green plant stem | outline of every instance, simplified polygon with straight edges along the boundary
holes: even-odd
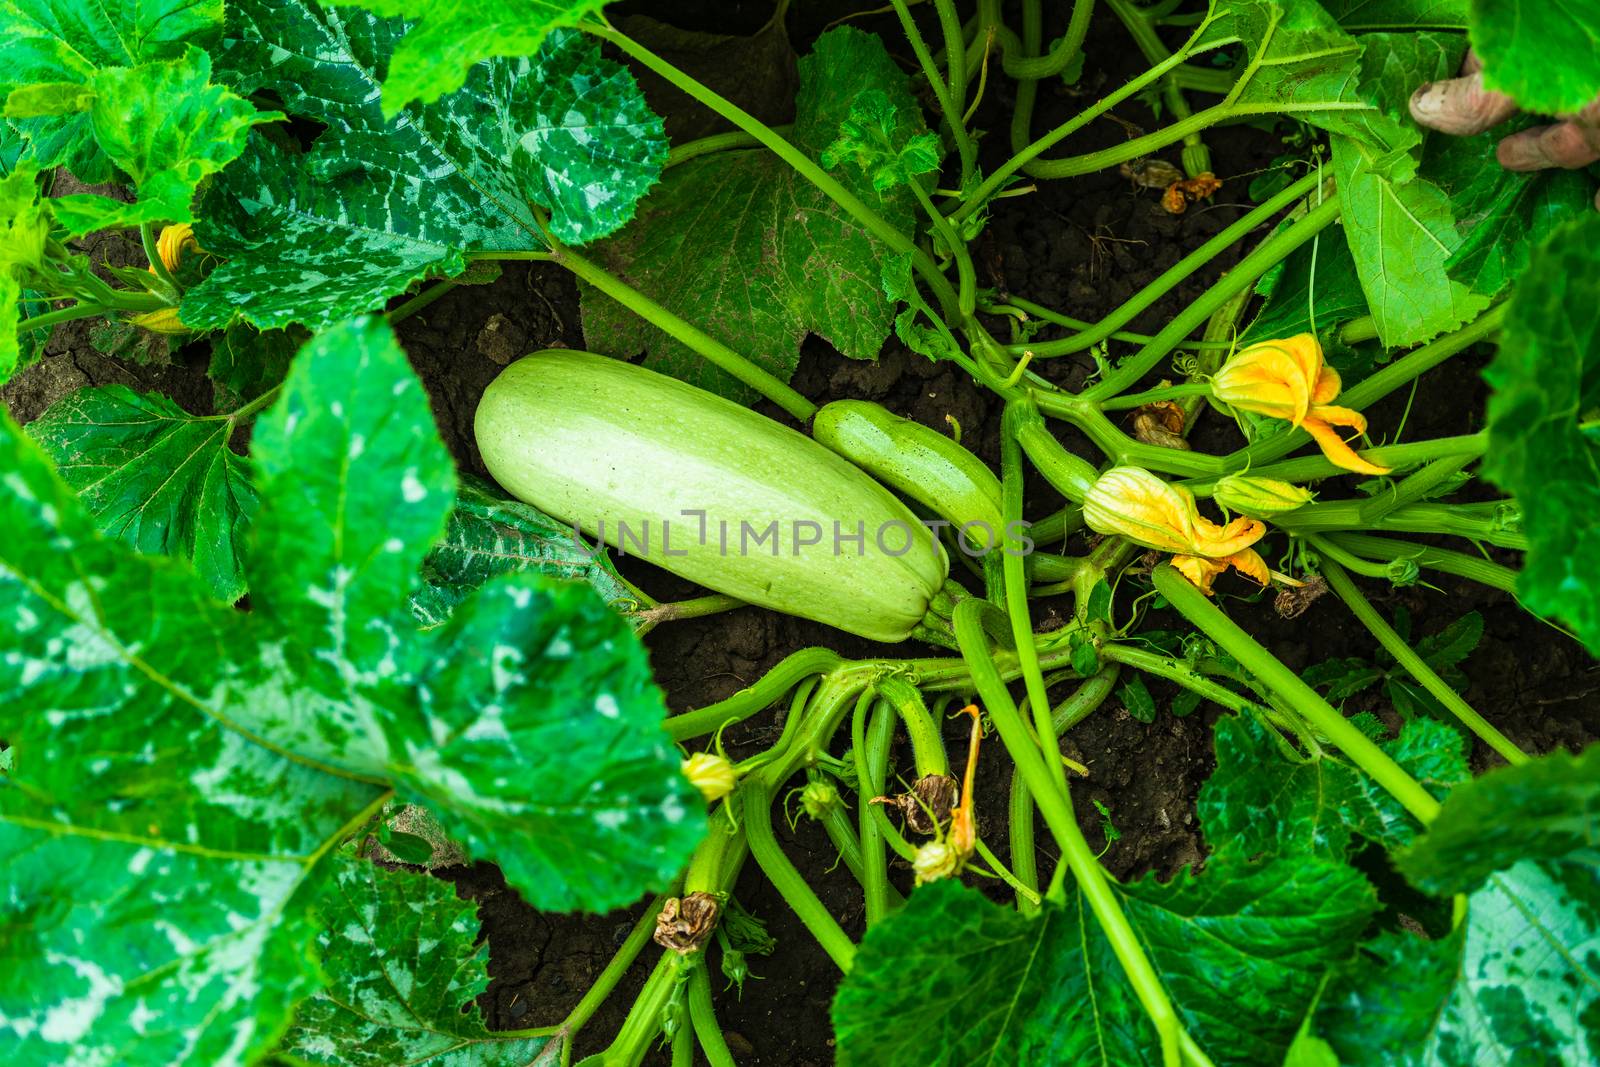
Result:
[[[1500,528],[1498,520],[1491,516],[1484,516],[1477,505],[1422,503],[1408,504],[1368,524],[1361,519],[1360,510],[1363,501],[1340,500],[1309,504],[1274,517],[1273,523],[1285,531],[1299,533],[1370,529],[1382,531],[1447,535],[1485,541],[1496,546],[1525,551],[1528,543],[1525,535]]]
[[[958,283],[957,310],[959,321],[963,323],[970,319],[976,308],[976,280],[973,264],[965,243],[933,203],[926,192],[915,180],[908,185],[929,218],[931,226],[951,253],[957,267]]]
[[[1088,330],[1057,340],[1026,346],[1038,358],[1060,356],[1084,350],[1104,341],[1224,251],[1266,223],[1279,213],[1314,190],[1319,182],[1314,172],[1294,183],[1225,228],[1166,270]],[[1205,314],[1192,316],[1194,322],[1175,337],[1167,352],[1225,302],[1224,298],[1209,300]],[[1300,243],[1302,239],[1270,261],[1263,261],[1260,268],[1263,273]],[[1170,330],[1164,330],[1146,345],[1147,349],[1168,334]],[[1247,267],[1248,259],[1223,277],[1231,278],[1236,271]],[[1315,225],[1303,237],[1309,237],[1321,225]],[[1260,248],[1266,248],[1274,238],[1269,238]],[[1229,288],[1229,295],[1240,290]]]
[[[626,284],[597,264],[566,246],[549,256],[579,277],[690,348],[721,369],[773,402],[801,422],[808,422],[818,407],[779,379],[759,367],[742,355]]]
[[[1324,539],[1347,551],[1382,560],[1409,559],[1420,567],[1459,576],[1511,593],[1515,591],[1517,571],[1475,556],[1440,548],[1356,533],[1327,533]]]
[[[1061,544],[1069,534],[1083,528],[1081,505],[1070,503],[1029,526],[1029,534],[1037,544]]]
[[[1472,461],[1471,456],[1453,455],[1434,460],[1396,484],[1390,491],[1377,494],[1363,503],[1359,510],[1363,523],[1375,523],[1398,508],[1424,499],[1451,479]]]
[[[671,1067],[695,1067],[694,1051],[696,1044],[696,1034],[691,1026],[682,1026],[674,1036],[671,1042]],[[693,982],[693,974],[697,972],[701,973],[705,972],[705,966],[697,966],[691,971],[689,981]]]
[[[1181,384],[1166,386],[1120,396],[1108,400],[1101,404],[1102,411],[1126,410],[1139,407],[1149,403],[1183,397],[1208,395],[1212,392],[1210,384],[1205,382],[1187,382]]]
[[[869,928],[887,917],[891,909],[884,837],[873,815],[868,795],[858,795],[857,819],[862,851],[861,880],[864,895],[866,924]],[[857,763],[872,775],[870,781],[883,781],[887,776],[890,746],[892,742],[896,717],[893,711],[881,701],[876,701],[865,734],[865,749]]]
[[[1167,59],[1171,54],[1160,40],[1152,23],[1142,10],[1126,0],[1107,0],[1108,4],[1127,30],[1148,63],[1155,64]],[[1187,176],[1192,178],[1212,170],[1210,155],[1197,131],[1184,137],[1183,164]],[[1187,118],[1193,114],[1174,73],[1166,79],[1163,95],[1168,111],[1177,119]]]
[[[455,280],[444,279],[422,290],[393,309],[385,313],[385,319],[392,326],[415,314],[447,294],[459,284]]]
[[[1512,765],[1524,764],[1530,757],[1486,720],[1443,680],[1410,645],[1395,631],[1357,587],[1340,565],[1325,558],[1322,564],[1322,572],[1330,587],[1395,660],[1470,731]]]
[[[1023,514],[1023,481],[1022,450],[1017,434],[1018,422],[1038,419],[1037,413],[1026,404],[1014,402],[1006,408],[1001,431],[1003,551],[1005,604],[1040,747],[1050,757],[1048,761],[1062,791],[1066,791],[1065,768],[1059,758],[1059,747],[1051,716],[1051,708],[1040,665],[1028,604],[1026,571],[1021,538],[1014,533]]]
[[[1304,681],[1251,637],[1198,589],[1168,564],[1157,566],[1152,575],[1156,589],[1199,630],[1236,659],[1247,670],[1342,751],[1423,824],[1429,824],[1438,813],[1438,802],[1391,758],[1332,707]]]
[[[683,969],[695,965],[696,960],[668,950],[658,960],[643,988],[631,1007],[617,1035],[607,1049],[580,1062],[579,1067],[637,1067],[659,1034],[662,1013]]]
[[[891,0],[903,31],[917,59],[929,89],[934,95],[960,159],[961,182],[964,186],[975,168],[976,156],[975,146],[962,121],[963,103],[952,96],[951,87],[941,74],[905,0]],[[964,64],[964,50],[957,49],[947,54],[947,63],[958,62],[953,58],[959,54]],[[911,184],[914,189],[919,188],[914,180]]]
[[[252,417],[276,401],[283,391],[284,386],[281,382],[229,413],[217,415],[198,417],[203,421],[225,421],[236,423]]]
[[[930,713],[917,689],[898,676],[890,675],[877,682],[876,690],[898,715],[905,727],[911,743],[916,773],[919,777],[934,774],[949,774],[949,767],[941,730]]]
[[[950,216],[952,223],[958,223],[977,211],[1017,173],[1029,167],[1040,154],[1157,80],[1182,63],[1181,53],[1145,72],[1019,151],[993,172],[969,194]],[[1013,116],[1023,113],[1024,98],[1031,100],[1033,83],[1025,82],[1018,86],[1018,104]]]
[[[1064,394],[1035,392],[1033,398],[1041,411],[1069,422],[1087,435],[1114,465],[1142,466],[1150,470],[1190,477],[1218,477],[1227,471],[1226,462],[1223,457],[1138,442],[1120,430],[1097,405]],[[1034,430],[1028,440],[1029,454],[1046,478],[1051,477],[1048,468],[1053,451],[1048,442],[1055,439],[1046,429],[1042,434]],[[1070,500],[1074,498],[1063,490]]]
[[[1158,654],[1126,644],[1109,643],[1100,647],[1100,656],[1104,662],[1123,664],[1171,681],[1196,693],[1206,699],[1232,711],[1270,714],[1267,709],[1199,673],[1182,660]]]
[[[1362,410],[1463,350],[1493,334],[1503,322],[1507,305],[1503,303],[1485,312],[1470,324],[1416,349],[1342,393],[1337,399],[1338,404],[1358,411]],[[1229,470],[1255,469],[1284,456],[1312,440],[1304,430],[1294,429],[1254,443],[1229,455],[1226,459]],[[1368,455],[1376,455],[1378,450],[1369,450]]]
[[[574,1035],[582,1029],[604,1003],[651,939],[657,917],[668,898],[678,895],[681,885],[681,878],[663,893],[656,896],[635,922],[627,937],[608,963],[577,1004],[562,1021],[560,1029]]]
[[[1079,331],[1093,329],[1097,324],[1065,315],[1013,294],[1008,296],[1005,303],[980,305],[980,309],[987,313],[1004,314],[1008,308],[1015,308],[1029,315],[1063,327]],[[1108,339],[1126,343],[1143,345],[1153,340],[1152,335],[1120,330],[1111,334]],[[1200,340],[1185,340],[1178,343],[1177,348],[1227,350],[1233,347],[1230,341],[1213,342]],[[1013,349],[1032,350],[1028,345],[1012,345]]]
[[[1363,559],[1324,537],[1314,534],[1305,534],[1304,541],[1322,557],[1330,559],[1349,570],[1368,578],[1389,580],[1390,572],[1388,565]]]
[[[703,156],[731,150],[760,147],[762,143],[751,134],[742,130],[734,130],[703,137],[674,146],[669,151],[665,167],[670,168]],[[792,129],[791,125],[786,124],[770,127],[774,134],[786,137]]]
[[[809,677],[828,674],[846,662],[836,653],[822,646],[798,650],[776,665],[752,685],[723,700],[700,709],[669,717],[665,724],[668,735],[673,741],[678,742],[709,734],[750,717],[769,707],[795,686]]]
[[[968,80],[965,41],[965,30],[954,0],[933,0],[944,42],[944,62],[949,90],[949,95],[957,109],[965,109],[968,86]]]
[[[1378,338],[1378,333],[1375,318],[1369,314],[1352,320],[1340,328],[1340,341],[1347,345],[1353,345]]]
[[[736,1067],[736,1062],[716,1019],[707,965],[703,961],[690,975],[687,1002],[689,1016],[694,1036],[710,1067]]]
[[[710,594],[681,601],[661,603],[636,613],[636,617],[651,625],[663,622],[703,617],[735,609],[746,605],[746,601],[724,594]]]
[[[769,127],[628,37],[608,26],[585,22],[580,28],[610,43],[750,135],[777,155],[897,254],[910,254],[914,268],[934,293],[943,314],[949,318],[956,305],[956,293],[931,258],[908,237],[897,230],[800,150],[779,136]]]
[[[1067,450],[1056,438],[1035,410],[1014,405],[1008,407],[1014,438],[1033,466],[1052,486],[1072,503],[1080,505],[1098,477],[1098,472],[1092,464]]]
[[[1034,820],[1035,805],[1023,776],[1014,769],[1009,788],[1008,822],[1012,868],[1017,881],[1032,893],[1038,887],[1035,849]],[[1091,715],[1111,693],[1121,670],[1120,665],[1107,661],[1097,673],[1084,680],[1075,692],[1052,710],[1053,729],[1058,737]],[[1037,901],[1019,891],[1018,906],[1026,914],[1037,910]]]
[[[1469,461],[1485,453],[1488,442],[1487,433],[1480,433],[1365,449],[1365,453],[1373,462],[1392,467],[1404,467],[1420,462],[1459,456]],[[1319,453],[1270,463],[1249,465],[1248,470],[1253,475],[1298,483],[1348,474],[1347,470],[1336,465]],[[1213,495],[1216,478],[1203,478],[1184,482],[1185,487],[1201,497]],[[1243,464],[1235,466],[1243,452],[1235,452],[1221,461],[1231,471],[1246,469]]]
[[[840,860],[859,884],[864,884],[862,843],[852,819],[841,804],[827,810],[819,821],[825,833],[838,852]]]
[[[18,336],[37,330],[52,328],[59,324],[85,318],[105,315],[116,309],[106,306],[97,304],[77,303],[67,308],[47,312],[21,320],[16,328]]]
[[[856,947],[779,846],[771,826],[772,789],[765,770],[746,779],[739,792],[743,799],[743,822],[751,854],[764,873],[819,944],[843,973],[849,973],[855,956]]]
[[[1079,828],[1059,772],[1060,759],[1047,759],[1030,734],[990,656],[980,612],[994,609],[981,600],[966,600],[956,606],[953,622],[959,645],[987,711],[1063,853],[1064,858],[1161,1039],[1165,1067],[1175,1067],[1179,1060],[1179,1034],[1182,1028],[1171,1002],[1120,905],[1109,880]]]
[[[1259,277],[1338,218],[1340,203],[1338,196],[1331,196],[1308,210],[1303,217],[1265,239],[1204,293],[1170,321],[1156,336],[1154,341],[1126,360],[1101,381],[1079,395],[1082,400],[1098,402],[1123,392],[1141,379],[1172,351],[1177,341],[1205,323],[1208,318],[1240,291],[1254,284]]]
[[[151,269],[158,278],[172,289],[175,294],[183,291],[159,255],[158,241],[154,231],[154,224],[147,222],[140,225],[139,229],[144,252]]]
[[[994,874],[1017,894],[1019,900],[1027,900],[1035,909],[1043,902],[1036,889],[1029,887],[1020,881],[999,859],[981,837],[975,840],[975,850]]]

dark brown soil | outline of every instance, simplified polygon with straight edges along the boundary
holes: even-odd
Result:
[[[1175,218],[1114,172],[1043,184],[1033,195],[999,202],[981,247],[985,284],[1093,321],[1242,213],[1247,183],[1281,148],[1269,132],[1237,126],[1207,134],[1224,187],[1214,203]],[[1118,878],[1171,873],[1206,854],[1194,817],[1195,794],[1213,767],[1210,704],[1184,719],[1166,713],[1172,689],[1152,683],[1160,711],[1154,723],[1137,722],[1114,699],[1065,738],[1064,750],[1089,766],[1090,778],[1074,787],[1080,819],[1092,845],[1102,844],[1101,818],[1089,802],[1104,804],[1121,836],[1108,847],[1103,861]],[[1367,590],[1387,614],[1404,606],[1424,634],[1473,609],[1486,618],[1485,640],[1466,664],[1468,700],[1517,743],[1534,752],[1577,747],[1600,736],[1600,675],[1578,645],[1519,609],[1511,598],[1470,583],[1435,579],[1441,589]],[[463,469],[485,474],[471,439],[472,412],[484,387],[508,361],[532,349],[583,345],[573,281],[557,267],[511,264],[493,285],[458,289],[401,325],[401,340],[428,387],[442,434]],[[494,1027],[519,1028],[553,1024],[575,1004],[627,934],[635,912],[583,918],[539,915],[508,890],[494,866],[445,871],[463,895],[478,901],[490,950],[491,985],[480,1000]],[[820,1067],[833,1061],[828,1007],[838,972],[751,863],[738,884],[737,896],[779,939],[774,956],[753,959],[742,997],[719,992],[716,1006],[740,1064]],[[827,645],[849,656],[928,654],[922,646],[889,651],[812,623],[750,608],[664,626],[648,638],[655,669],[674,711],[703,706],[753,682],[785,656],[808,645]],[[853,363],[812,339],[792,384],[811,399],[866,398],[937,428],[955,414],[969,444],[990,463],[998,463],[999,405],[951,366],[933,364],[891,342],[875,363]],[[24,422],[74,387],[117,382],[166,393],[194,411],[209,410],[204,353],[182,352],[170,368],[132,365],[94,353],[81,333],[63,329],[52,344],[52,358],[5,389],[4,399]],[[1293,622],[1279,620],[1267,602],[1247,603],[1248,583],[1224,579],[1227,608],[1293,669],[1335,656],[1371,655],[1375,642],[1329,597]],[[1470,432],[1482,424],[1481,358],[1462,356],[1424,380],[1406,424],[1407,439]],[[817,826],[802,818],[795,833],[775,819],[788,853],[852,936],[863,929],[859,892]],[[1089,100],[1144,64],[1120,30],[1101,18],[1090,38]],[[989,840],[1001,856],[1008,765],[995,744],[984,748],[977,804]],[[580,1057],[609,1042],[659,949],[652,946],[581,1036]],[[1238,259],[1229,252],[1136,319],[1131,328],[1152,333]],[[983,144],[990,165],[1004,156],[1010,86],[993,84],[980,123],[993,131]],[[767,4],[708,5],[721,32],[753,33],[767,21]],[[790,17],[790,34],[801,48],[846,6],[808,3]],[[1058,86],[1042,91],[1034,129],[1043,130],[1083,106],[1083,97]],[[776,737],[774,717],[763,714],[725,737],[734,754],[752,754]],[[687,584],[632,563],[627,574],[663,600],[693,595]],[[1129,133],[1119,124],[1102,120],[1070,141],[1074,152],[1120,143]],[[1236,448],[1237,431],[1212,420],[1195,437],[1201,447]],[[1091,366],[1087,358],[1069,357],[1044,364],[1050,377],[1077,382]],[[1398,426],[1407,398],[1402,394],[1370,411],[1374,427]],[[1117,109],[1118,117],[1149,130],[1158,124],[1147,108],[1135,102]],[[1030,514],[1043,515],[1054,505],[1048,486],[1029,484]],[[906,51],[893,21],[856,22],[883,33],[892,50]],[[682,18],[677,5],[640,3],[635,9]],[[962,725],[945,727],[951,752],[961,752]],[[1349,708],[1381,710],[1373,698],[1357,698]],[[909,891],[909,871],[895,869],[894,879]],[[1048,872],[1055,858],[1046,845],[1040,868]],[[1178,620],[1154,618],[1150,625],[1182,628]],[[1046,604],[1035,621],[1048,625]]]

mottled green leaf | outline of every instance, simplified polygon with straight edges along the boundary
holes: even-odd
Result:
[[[17,325],[21,317],[20,303],[24,296],[24,284],[41,269],[51,223],[47,208],[41,204],[38,194],[38,171],[31,162],[20,162],[0,179],[0,384],[4,384],[22,364],[26,345],[31,349],[33,342],[26,340],[19,344]]]
[[[25,1064],[168,1063],[245,1064],[265,1054],[287,1020],[291,1004],[319,982],[308,951],[314,932],[301,891],[318,879],[316,858],[382,790],[372,784],[334,776],[240,732],[225,702],[209,702],[225,678],[230,649],[242,640],[242,617],[206,597],[188,569],[161,557],[143,557],[104,537],[31,440],[0,414],[0,615],[10,636],[0,660],[0,734],[10,743],[13,765],[0,789],[0,929],[6,930],[6,966],[0,969],[0,1027],[11,1060]]]
[[[168,555],[191,562],[208,596],[232,603],[246,591],[243,569],[244,534],[257,502],[246,459],[228,449],[232,420],[194,417],[163,396],[137,394],[123,385],[81,389],[59,400],[28,428],[54,461],[57,470],[107,535],[149,555]]]
[[[1597,744],[1578,757],[1560,750],[1517,767],[1500,767],[1454,790],[1427,832],[1397,856],[1397,864],[1411,881],[1428,892],[1441,895],[1472,891],[1492,872],[1507,869],[1521,860],[1555,858],[1587,850],[1591,858],[1600,857],[1600,748]]]
[[[880,288],[880,263],[888,254],[885,247],[794,169],[764,148],[706,156],[672,168],[626,230],[595,248],[600,261],[657,303],[694,322],[780,379],[787,380],[796,368],[801,340],[810,332],[825,338],[850,359],[874,359],[893,324],[892,305]],[[879,40],[849,26],[825,33],[799,65],[800,86],[791,141],[815,160],[836,137],[859,93],[876,88],[899,115],[920,114],[905,77]],[[703,360],[688,347],[589,286],[582,287],[584,334],[591,349],[621,356],[645,352],[647,366],[740,401],[754,399],[754,392]],[[901,232],[912,232],[914,201],[906,188],[880,195],[857,165],[845,162],[836,173],[842,183]]]
[[[1548,114],[1579,111],[1600,96],[1600,26],[1592,3],[1582,0],[1471,0],[1470,37],[1484,64],[1485,86],[1511,95],[1526,110]]]
[[[1520,173],[1503,168],[1496,157],[1496,146],[1504,136],[1542,121],[1532,116],[1523,116],[1474,137],[1430,136],[1424,147],[1420,174],[1448,194],[1461,242],[1445,265],[1449,275],[1483,296],[1496,296],[1525,269],[1532,250],[1562,223],[1592,211],[1593,182],[1582,173],[1557,169]]]
[[[1334,134],[1331,139],[1333,161],[1341,195],[1343,225],[1381,341],[1390,348],[1414,345],[1467,322],[1488,305],[1488,299],[1450,276],[1447,265],[1463,241],[1447,194],[1430,180],[1416,175],[1422,135],[1405,116],[1408,96],[1417,84],[1452,73],[1459,57],[1459,38],[1441,34],[1376,33],[1362,36],[1361,89],[1404,132],[1393,137],[1380,137],[1376,128],[1363,138]]]
[[[1299,248],[1263,279],[1257,290],[1267,299],[1240,339],[1242,344],[1292,336],[1304,332],[1323,333],[1369,312],[1349,244],[1342,230],[1331,228],[1323,231],[1313,242]]]
[[[241,0],[231,5],[219,67],[242,92],[272,91],[290,112],[328,126],[303,155],[257,134],[243,157],[217,180],[205,198],[198,234],[203,247],[228,259],[184,298],[183,321],[202,327],[224,327],[237,315],[265,329],[299,323],[317,327],[372,309],[426,276],[461,274],[472,252],[519,251],[544,247],[533,204],[548,208],[550,232],[563,241],[580,243],[613,231],[631,218],[636,201],[657,178],[667,150],[662,130],[625,68],[600,56],[596,44],[572,30],[553,30],[534,59],[498,59],[474,67],[462,88],[429,105],[411,105],[391,120],[383,117],[377,81],[406,25],[353,9],[323,10],[305,0]]]
[[[1600,654],[1600,589],[1593,577],[1593,563],[1600,553],[1600,438],[1579,428],[1600,413],[1600,219],[1591,214],[1558,230],[1537,250],[1512,299],[1497,356],[1484,374],[1492,388],[1488,409],[1490,444],[1481,467],[1483,475],[1517,497],[1531,544],[1516,585],[1520,602],[1531,610],[1563,620],[1593,653]]]
[[[418,635],[408,603],[418,565],[443,523],[455,487],[418,381],[380,319],[323,334],[295,360],[281,402],[262,417],[255,439],[261,498],[250,555],[253,610],[245,615],[208,598],[189,569],[105,538],[32,441],[0,416],[0,612],[14,638],[0,657],[0,729],[11,762],[0,792],[0,925],[7,932],[6,967],[0,970],[0,1031],[21,1063],[251,1063],[281,1035],[293,1005],[325,981],[310,944],[319,932],[314,906],[332,849],[390,802],[425,802],[472,855],[499,858],[511,884],[536,907],[609,909],[667,881],[688,857],[704,828],[703,809],[660,725],[664,709],[635,636],[586,586],[527,574],[489,584],[434,635]]]
[[[119,3],[95,3],[84,0],[0,0],[0,100],[19,88],[42,83],[87,85],[99,71],[181,57],[189,43],[207,47],[223,19],[222,0],[142,0]],[[81,113],[16,121],[31,143],[40,167],[64,165],[86,183],[106,182],[116,177],[113,163],[96,143],[89,116]]]
[[[97,71],[87,84],[92,96],[88,112],[92,133],[105,156],[132,179],[138,200],[132,205],[100,194],[84,193],[58,197],[52,203],[58,219],[74,237],[104,228],[137,226],[145,223],[194,221],[190,203],[201,180],[219,171],[242,152],[251,126],[281,118],[276,112],[258,112],[250,102],[211,81],[211,61],[204,51],[191,46],[179,59]]]
[[[1219,853],[1243,857],[1312,854],[1334,860],[1344,858],[1354,834],[1391,848],[1412,840],[1419,828],[1406,810],[1359,769],[1330,753],[1301,757],[1273,732],[1249,716],[1235,715],[1219,719],[1215,728],[1217,767],[1201,790],[1196,808],[1210,845]],[[1406,722],[1399,737],[1382,747],[1407,771],[1437,794],[1468,778],[1463,739],[1455,730],[1429,718]]]
[[[294,354],[310,336],[301,328],[261,331],[240,322],[210,338],[212,350],[207,375],[212,383],[220,410],[230,410],[258,397],[283,381]]]
[[[919,888],[903,908],[869,931],[832,1007],[841,1066],[882,1067],[929,1065],[1143,1064],[1160,1061],[1153,1030],[1082,896],[1071,894],[1065,907],[1047,903],[1038,916],[1023,916],[949,881]],[[1318,990],[1320,970],[1347,953],[1376,907],[1375,895],[1360,875],[1348,868],[1310,857],[1255,866],[1214,859],[1201,877],[1186,870],[1165,885],[1150,877],[1119,890],[1127,916],[1191,1033],[1217,1064],[1280,1063]]]
[[[1591,862],[1564,861],[1524,862],[1494,875],[1467,899],[1466,914],[1452,931],[1435,942],[1408,933],[1386,932],[1376,938],[1328,985],[1315,1019],[1316,1032],[1333,1046],[1345,1067],[1475,1067],[1494,1063],[1589,1067],[1600,1062],[1600,870]]]
[[[1349,32],[1420,29],[1466,29],[1468,16],[1468,0],[1319,0],[1322,6]]]
[[[424,627],[440,625],[475,590],[499,575],[529,571],[590,584],[605,602],[620,608],[636,606],[637,598],[616,574],[603,550],[578,541],[572,529],[525,503],[507,498],[476,478],[465,477],[443,538],[422,564],[423,584],[412,598],[411,607]]]
[[[473,1000],[487,985],[488,945],[475,945],[479,928],[475,905],[458,898],[449,882],[402,870],[387,870],[365,860],[340,855],[334,862],[323,892],[314,905],[322,931],[316,943],[329,984],[299,1005],[278,1052],[296,1062],[341,1067],[391,1067],[398,1064],[438,1064],[453,1067],[524,1067],[544,1050],[551,1039],[514,1037],[489,1033]]]
[[[606,0],[493,0],[467,6],[456,0],[332,0],[336,4],[361,6],[379,15],[404,17],[419,20],[394,50],[383,85],[383,110],[390,118],[415,99],[429,104],[462,86],[472,66],[491,57],[519,57],[536,55],[551,29],[575,26],[587,15],[600,12]]]
[[[867,89],[860,93],[851,106],[849,114],[840,125],[838,136],[820,153],[820,160],[825,167],[832,169],[851,161],[868,175],[874,190],[882,193],[897,186],[909,184],[920,176],[939,171],[943,150],[939,137],[926,129],[919,111],[907,113],[899,109],[882,89]]]

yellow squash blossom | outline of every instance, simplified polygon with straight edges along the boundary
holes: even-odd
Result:
[[[192,331],[180,321],[177,307],[164,307],[157,310],[131,316],[129,320],[138,327],[163,335],[182,335]]]
[[[682,772],[702,794],[709,804],[730,794],[738,782],[737,770],[729,760],[719,754],[708,752],[697,752],[683,761]]]
[[[1172,565],[1209,596],[1214,579],[1231,565],[1264,586],[1270,583],[1271,571],[1251,546],[1263,536],[1267,527],[1258,520],[1241,517],[1223,526],[1199,514],[1192,494],[1139,467],[1115,467],[1100,476],[1084,498],[1083,514],[1086,525],[1099,533],[1119,535],[1145,547],[1173,553]]]
[[[1390,468],[1380,467],[1358,456],[1334,427],[1350,427],[1360,434],[1366,432],[1367,422],[1359,412],[1329,403],[1340,393],[1341,381],[1337,371],[1325,365],[1322,349],[1313,334],[1301,334],[1287,339],[1266,341],[1246,347],[1232,356],[1211,380],[1214,397],[1232,407],[1283,420],[1310,433],[1330,461],[1347,470],[1373,475],[1389,473]]]
[[[157,251],[159,259],[169,272],[175,271],[186,250],[200,250],[192,228],[189,224],[177,224],[164,227],[157,240]]]

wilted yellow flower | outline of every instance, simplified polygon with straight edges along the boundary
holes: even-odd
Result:
[[[1322,349],[1314,336],[1304,333],[1288,339],[1265,341],[1250,346],[1234,354],[1211,380],[1214,397],[1230,406],[1270,417],[1283,419],[1311,434],[1329,460],[1348,470],[1369,474],[1386,474],[1391,468],[1380,467],[1358,456],[1334,427],[1350,427],[1360,434],[1366,432],[1367,422],[1359,412],[1329,403],[1340,393],[1341,381],[1337,371],[1325,365]]]
[[[166,335],[179,335],[191,332],[189,327],[183,324],[179,318],[177,307],[164,307],[156,310],[132,316],[129,320],[135,325],[155,333]]]
[[[158,257],[169,272],[174,271],[186,250],[201,251],[190,224],[175,224],[163,228],[157,240]]]
[[[1222,526],[1200,515],[1190,491],[1168,483],[1141,467],[1115,467],[1100,476],[1084,498],[1084,523],[1099,533],[1120,535],[1148,548],[1174,553],[1172,565],[1209,596],[1213,579],[1231,565],[1263,585],[1270,584],[1271,572],[1251,546],[1263,536],[1267,527],[1258,520],[1242,517]]]
[[[1302,487],[1276,479],[1245,475],[1227,475],[1216,482],[1212,498],[1220,505],[1228,510],[1255,517],[1266,517],[1294,510],[1310,502],[1314,494]]]
[[[696,752],[683,762],[682,771],[692,784],[697,787],[708,802],[713,802],[729,794],[737,783],[738,774],[732,763],[723,756],[708,752]]]

